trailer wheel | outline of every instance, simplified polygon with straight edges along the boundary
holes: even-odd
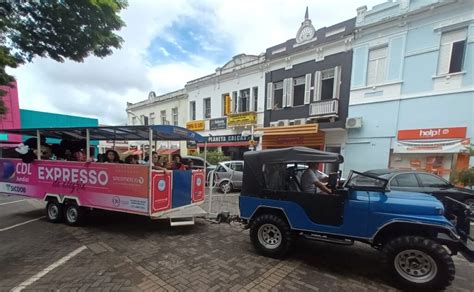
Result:
[[[416,291],[422,290],[425,291],[435,291],[442,290],[451,284],[454,278],[455,272],[455,267],[452,259],[445,248],[433,240],[418,236],[407,236],[396,238],[387,243],[383,250],[385,263],[396,282],[402,285],[404,289]]]
[[[250,236],[253,244],[257,251],[263,255],[275,258],[283,258],[289,251],[293,238],[291,230],[287,222],[280,217],[274,214],[263,214],[254,219],[250,228]]]
[[[62,222],[64,218],[64,214],[63,205],[56,201],[50,201],[47,203],[46,210],[46,214],[48,221],[55,223],[57,223]]]
[[[79,226],[83,224],[85,220],[86,213],[84,209],[73,202],[72,204],[67,204],[64,211],[64,215],[66,223],[71,226]]]

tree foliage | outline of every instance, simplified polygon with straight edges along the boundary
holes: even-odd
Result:
[[[114,48],[120,48],[123,39],[115,33],[123,27],[124,23],[118,13],[127,6],[127,2],[122,0],[7,0],[0,2],[0,85],[7,85],[14,79],[4,71],[8,67],[15,68],[22,63],[29,62],[35,57],[47,57],[62,63],[66,59],[81,62],[87,57],[91,55],[99,57],[104,57],[111,54]],[[5,93],[0,92],[0,97]]]

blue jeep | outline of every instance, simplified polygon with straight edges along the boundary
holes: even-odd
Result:
[[[474,258],[474,252],[469,247],[473,240],[469,233],[473,216],[468,206],[454,200],[448,200],[446,207],[434,197],[424,194],[389,190],[385,179],[356,172],[352,172],[343,187],[338,186],[338,174],[330,174],[328,184],[333,194],[302,192],[299,179],[292,170],[299,163],[317,162],[326,163],[343,163],[343,156],[303,147],[292,147],[283,149],[248,152],[243,156],[245,161],[242,191],[239,199],[240,209],[240,217],[248,223],[252,243],[260,254],[272,257],[283,257],[288,251],[297,236],[331,243],[349,245],[356,241],[362,242],[382,251],[387,267],[399,286],[410,289],[433,290],[442,289],[450,285],[455,273],[455,267],[451,256],[459,252],[467,259],[472,262]]]

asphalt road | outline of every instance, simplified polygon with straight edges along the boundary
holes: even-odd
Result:
[[[361,244],[349,247],[299,240],[292,252],[284,261],[258,256],[251,246],[248,231],[242,231],[237,225],[215,224],[199,219],[193,227],[170,228],[165,222],[152,221],[144,217],[108,212],[94,212],[89,218],[87,225],[75,228],[60,224],[49,223],[44,218],[44,203],[13,196],[0,196],[0,291],[43,291],[47,290],[98,291],[158,291],[257,291],[261,290],[286,291],[390,291],[396,290],[382,269],[378,252]],[[449,291],[474,291],[474,265],[455,255],[457,276]],[[228,203],[235,206],[237,196],[233,195]]]

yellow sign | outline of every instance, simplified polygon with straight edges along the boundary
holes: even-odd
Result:
[[[191,121],[186,123],[186,128],[193,131],[197,131],[204,130],[205,128],[205,124],[204,120],[194,120],[196,121]]]
[[[257,115],[254,111],[249,113],[245,113],[229,114],[227,121],[228,126],[234,126],[251,124],[255,124],[257,121]]]

